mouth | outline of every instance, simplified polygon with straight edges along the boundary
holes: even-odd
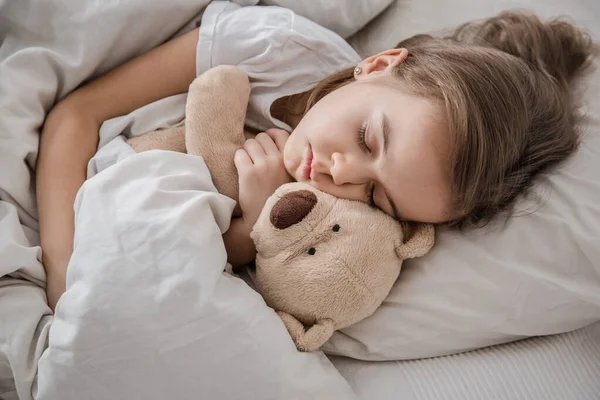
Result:
[[[313,158],[313,154],[311,146],[309,145],[305,156],[303,160],[303,163],[301,169],[301,176],[303,180],[310,180],[311,178],[312,167],[311,166]]]

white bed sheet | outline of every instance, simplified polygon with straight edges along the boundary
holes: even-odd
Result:
[[[600,400],[600,322],[579,330],[559,335],[534,338],[466,353],[437,358],[409,361],[369,362],[334,356],[329,358],[361,399],[394,400],[478,400],[487,399],[512,400]]]

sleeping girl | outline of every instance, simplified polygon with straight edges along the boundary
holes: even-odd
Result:
[[[58,103],[47,117],[42,134],[37,171],[37,189],[43,262],[47,275],[47,297],[52,309],[65,289],[66,270],[73,248],[74,224],[73,207],[74,197],[86,178],[86,165],[96,151],[101,123],[168,96],[186,92],[194,77],[217,65],[236,65],[249,76],[252,88],[246,123],[261,132],[237,151],[234,161],[239,173],[241,218],[234,220],[224,239],[230,263],[235,266],[252,262],[256,252],[249,234],[266,200],[280,185],[292,181],[306,182],[337,197],[364,201],[399,220],[428,222],[460,228],[478,227],[500,214],[509,215],[515,202],[535,180],[575,152],[579,143],[571,86],[572,80],[585,68],[593,52],[590,36],[569,23],[557,20],[545,21],[525,12],[506,12],[489,19],[464,24],[447,37],[417,35],[401,41],[395,47],[363,59],[337,34],[286,9],[275,7],[242,7],[226,2],[213,2],[206,8],[200,28],[184,34],[82,86]]]

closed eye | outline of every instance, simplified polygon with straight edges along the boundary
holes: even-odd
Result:
[[[371,153],[371,149],[368,146],[366,142],[366,138],[367,126],[368,125],[364,124],[359,128],[357,136],[357,141],[359,145],[365,152],[370,153]]]

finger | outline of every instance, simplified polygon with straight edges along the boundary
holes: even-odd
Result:
[[[288,132],[282,129],[275,128],[271,128],[264,132],[271,137],[280,151],[283,152],[285,144],[288,139],[290,135]]]
[[[272,156],[282,154],[271,136],[264,132],[260,132],[255,138],[256,141],[260,143],[264,150],[267,155]]]
[[[244,149],[239,149],[235,152],[234,157],[234,163],[239,175],[243,171],[247,170],[253,166],[253,165],[252,161],[250,157]]]
[[[253,139],[248,139],[244,144],[244,149],[253,162],[254,163],[266,157],[265,151],[262,146],[257,140]]]

